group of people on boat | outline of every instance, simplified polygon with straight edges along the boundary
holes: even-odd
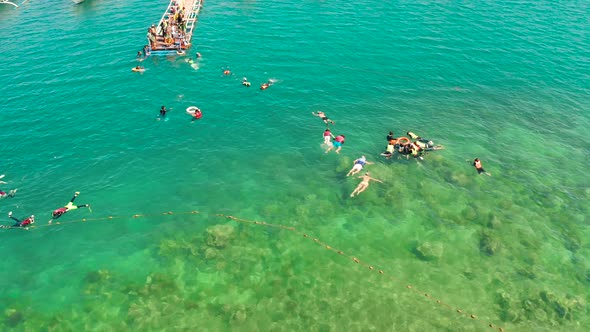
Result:
[[[170,49],[177,49],[179,53],[184,53],[184,49],[188,48],[189,44],[186,38],[186,8],[180,5],[177,1],[173,1],[169,7],[169,9],[157,27],[153,23],[148,30],[147,35],[152,50],[156,50],[161,48]]]
[[[47,222],[50,224],[55,220],[59,218],[68,212],[80,208],[90,208],[90,204],[76,205],[75,206],[74,201],[81,192],[76,192],[72,198],[65,206],[55,209],[51,214],[51,219]],[[15,229],[13,228],[22,229],[29,229],[35,222],[35,215],[31,214],[28,218],[20,219],[14,216],[11,210],[8,214],[8,218],[12,219],[15,223],[11,225],[0,225],[0,228],[5,229]],[[12,198],[16,195],[17,189],[12,189],[8,194],[0,190],[0,198]],[[4,177],[4,175],[1,175],[0,178]],[[0,183],[7,183],[1,181]]]

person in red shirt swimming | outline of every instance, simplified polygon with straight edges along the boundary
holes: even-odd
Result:
[[[340,135],[335,137],[332,135],[333,139],[334,137],[334,142],[332,142],[332,145],[324,152],[327,153],[329,152],[336,147],[335,153],[340,153],[341,150],[345,140],[345,136],[344,135]]]
[[[326,129],[323,134],[324,140],[324,144],[328,146],[329,146],[333,143],[331,143],[332,134],[330,130],[331,129]]]
[[[60,217],[67,212],[71,210],[74,210],[80,208],[86,207],[90,207],[90,205],[89,204],[79,205],[77,206],[73,204],[73,203],[76,198],[80,193],[81,192],[75,192],[75,194],[69,203],[65,206],[57,209],[52,212],[52,220],[49,221],[50,224],[55,219],[56,219]]]
[[[8,217],[12,219],[16,222],[13,226],[10,226],[0,225],[0,228],[18,228],[23,227],[21,228],[26,228],[30,225],[31,225],[35,222],[34,217],[34,215],[32,215],[28,218],[22,221],[17,218],[12,216],[12,211],[8,213]]]

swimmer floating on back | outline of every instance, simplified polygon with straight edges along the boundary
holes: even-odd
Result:
[[[81,192],[75,192],[75,193],[73,197],[67,205],[63,207],[57,209],[52,212],[52,219],[47,223],[52,223],[53,220],[58,218],[62,216],[64,214],[71,210],[74,210],[79,208],[88,207],[89,209],[90,205],[89,204],[79,205],[77,206],[73,203],[76,198],[80,193]]]
[[[12,216],[12,211],[8,213],[8,217],[12,219],[16,222],[13,226],[10,226],[0,225],[0,228],[23,228],[28,229],[27,225],[28,226],[34,223],[35,222],[34,217],[34,215],[32,215],[28,218],[21,221],[21,220]]]
[[[133,72],[144,72],[145,70],[146,69],[142,66],[138,66],[140,65],[137,66],[133,68],[132,69]]]
[[[324,112],[320,111],[316,112],[318,113],[312,112],[312,115],[319,117],[323,120],[325,124],[332,123],[330,124],[334,124],[335,122],[329,119]]]

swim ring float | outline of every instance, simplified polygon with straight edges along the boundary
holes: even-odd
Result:
[[[199,119],[202,117],[202,113],[200,109],[198,107],[194,106],[189,106],[186,110],[187,113],[193,116],[197,119]]]
[[[397,143],[401,145],[406,145],[410,143],[412,141],[409,138],[405,137],[401,137],[397,139]]]

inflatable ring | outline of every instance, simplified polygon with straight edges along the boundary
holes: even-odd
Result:
[[[409,138],[405,137],[401,137],[397,139],[397,143],[401,145],[406,145],[410,143],[412,141]]]
[[[191,106],[186,109],[186,111],[187,113],[193,115],[198,112],[201,112],[199,108],[195,106]]]

